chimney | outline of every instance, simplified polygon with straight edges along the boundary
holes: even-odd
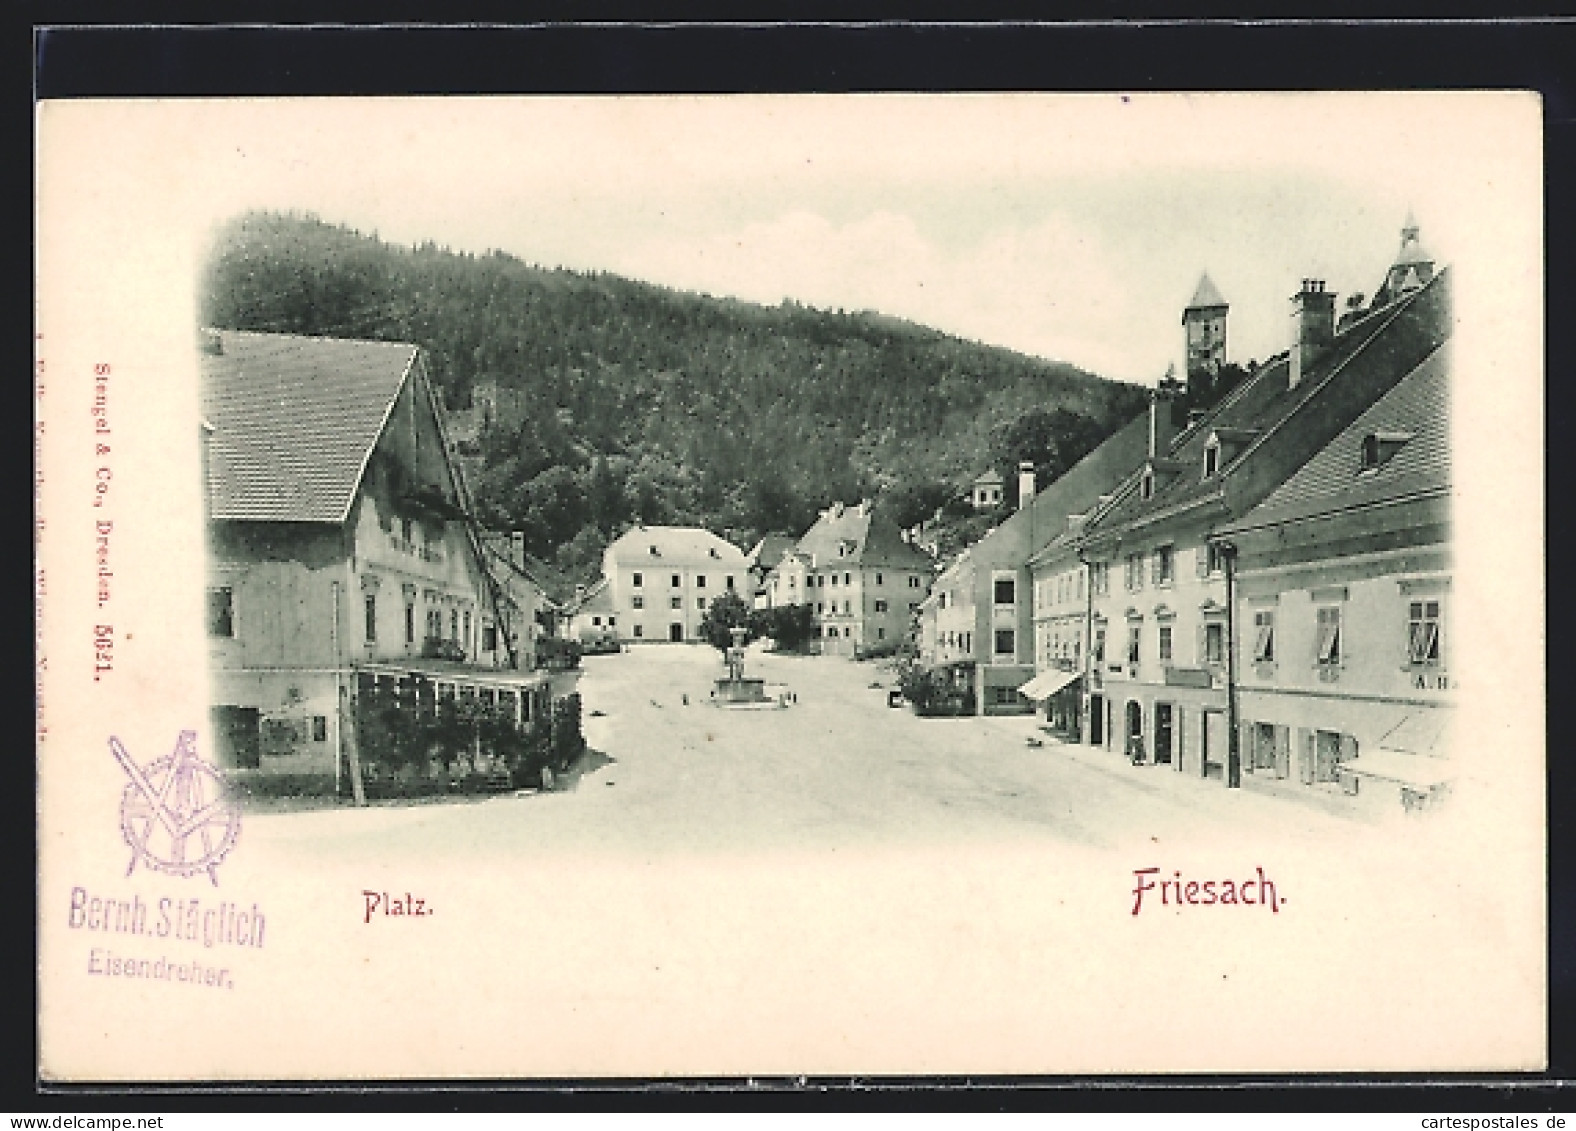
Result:
[[[513,563],[523,569],[525,565],[525,536],[523,532],[516,531],[510,533],[510,547]]]
[[[1030,461],[1021,461],[1018,466],[1019,474],[1018,504],[1020,509],[1028,504],[1034,496],[1036,489],[1036,481],[1034,464]]]
[[[1180,383],[1171,378],[1169,373],[1150,394],[1149,419],[1149,459],[1164,458],[1169,454],[1171,442],[1177,431],[1174,415],[1169,404],[1181,389]]]
[[[1300,292],[1292,298],[1293,337],[1289,352],[1289,366],[1288,387],[1293,389],[1299,385],[1306,371],[1334,336],[1334,306],[1335,294],[1326,290],[1325,280],[1304,278]]]

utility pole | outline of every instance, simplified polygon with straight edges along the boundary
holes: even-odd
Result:
[[[1237,695],[1237,643],[1235,590],[1236,546],[1228,541],[1219,544],[1225,567],[1227,620],[1226,630],[1228,746],[1227,769],[1227,788],[1241,788],[1241,758]]]

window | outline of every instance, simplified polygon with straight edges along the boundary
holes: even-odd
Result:
[[[593,626],[600,627],[601,623],[601,617],[598,615],[594,615],[592,618],[592,622]]]
[[[844,614],[851,614],[851,601],[846,599],[845,598],[844,605]]]
[[[1141,624],[1129,624],[1128,654],[1127,659],[1129,664],[1136,664],[1140,661],[1141,639]]]
[[[675,573],[671,575],[671,587],[676,588],[681,587],[682,583],[682,579],[680,574]]]
[[[1171,662],[1173,654],[1173,627],[1168,624],[1159,625],[1158,634],[1158,659],[1163,662]]]
[[[1174,579],[1174,548],[1170,546],[1158,547],[1155,552],[1154,561],[1154,580],[1157,585],[1170,585]]]
[[[1125,559],[1125,583],[1127,591],[1140,591],[1143,587],[1143,554],[1129,554]]]
[[[706,607],[706,598],[702,597],[696,599],[696,605],[697,609],[704,610]]]
[[[1316,661],[1320,666],[1339,666],[1341,658],[1340,606],[1330,606],[1317,609]]]
[[[615,627],[616,623],[616,618],[610,615],[608,618],[607,624],[609,628]]]
[[[921,588],[921,580],[919,576],[909,576],[908,581],[909,587],[914,588]]]
[[[1000,605],[1012,605],[1015,601],[1015,580],[1011,578],[997,578],[994,582],[994,603]]]
[[[676,596],[671,598],[670,599],[670,608],[676,610],[681,609],[682,605],[682,599]]]
[[[914,613],[918,611],[919,606],[917,602],[910,602],[908,607],[910,613]]]
[[[878,639],[885,639],[885,631],[884,627],[878,627],[877,632]]]
[[[637,594],[632,597],[632,607],[635,609],[644,609],[644,600],[643,595]]]
[[[233,599],[233,590],[227,586],[208,590],[208,632],[210,636],[221,637],[234,637]]]
[[[483,625],[482,636],[482,650],[491,652],[497,650],[497,631],[495,626],[491,624]]]
[[[414,542],[414,535],[412,520],[408,518],[401,518],[401,529],[402,539],[408,548]]]
[[[1254,613],[1255,639],[1253,651],[1253,660],[1257,663],[1268,663],[1274,661],[1274,611],[1264,610]]]
[[[1093,645],[1093,660],[1096,664],[1103,663],[1105,659],[1106,631],[1103,627],[1095,629]]]
[[[1109,591],[1109,563],[1103,562],[1096,562],[1089,564],[1091,593],[1095,596],[1108,595]]]
[[[848,626],[844,626],[843,630],[843,634],[844,638],[848,638],[851,634],[851,628]]]
[[[839,575],[835,573],[830,575],[831,585],[835,587],[839,582]]]
[[[327,739],[327,719],[325,715],[314,715],[312,719],[312,741],[317,742],[325,742]]]
[[[884,613],[888,611],[888,603],[884,600],[877,600],[874,604],[874,611],[877,613]]]
[[[640,572],[635,572],[632,576],[632,586],[636,588],[643,587],[643,574]]]
[[[696,575],[695,580],[695,587],[698,588],[706,588],[706,579],[705,575]]]
[[[374,642],[376,638],[376,594],[367,594],[364,598],[364,634],[366,642]]]
[[[1220,448],[1218,440],[1212,437],[1211,441],[1206,446],[1204,452],[1204,478],[1214,477],[1219,472],[1219,464]]]
[[[633,625],[633,635],[635,638],[639,638],[643,637],[643,626],[639,624]]]
[[[1142,500],[1148,500],[1152,498],[1154,493],[1154,475],[1152,470],[1146,469],[1142,474],[1140,486],[1140,492]]]
[[[1224,554],[1216,543],[1208,543],[1198,549],[1196,558],[1198,576],[1203,577],[1224,572]]]
[[[734,588],[734,575],[725,575],[725,589],[732,591]]]
[[[1408,654],[1411,664],[1438,664],[1440,659],[1440,618],[1441,606],[1439,600],[1424,600],[1409,602]]]
[[[468,643],[471,638],[471,613],[467,610],[463,615],[463,634],[462,639]]]
[[[852,577],[851,573],[844,573],[844,584],[850,586],[851,586],[852,582]]]
[[[875,575],[875,584],[880,587],[883,583],[883,577],[882,573],[878,572]]]
[[[1015,653],[1015,631],[1011,629],[997,629],[994,638],[995,654],[1000,655],[1009,655]]]
[[[405,606],[404,619],[405,643],[410,644],[414,643],[415,608],[414,603],[407,602]]]
[[[817,602],[815,608],[817,615],[822,614],[823,610],[823,602]]]
[[[450,609],[450,636],[451,640],[458,641],[459,637],[459,615],[457,610]]]
[[[1205,624],[1204,649],[1204,658],[1206,663],[1221,663],[1224,659],[1224,646],[1225,634],[1223,621],[1212,621]]]

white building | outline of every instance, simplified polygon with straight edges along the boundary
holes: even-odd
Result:
[[[604,553],[603,570],[609,596],[607,615],[611,616],[620,639],[631,642],[687,642],[699,640],[699,626],[712,600],[732,590],[749,604],[748,562],[741,549],[705,529],[685,527],[636,526],[615,540]]]

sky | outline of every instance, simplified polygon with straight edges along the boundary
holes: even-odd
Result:
[[[1227,344],[1232,361],[1260,360],[1287,345],[1290,295],[1310,276],[1344,296],[1374,290],[1395,253],[1409,209],[1441,263],[1472,252],[1481,218],[1512,175],[1526,175],[1496,124],[1528,96],[1460,93],[1350,94],[920,95],[249,100],[91,103],[45,109],[60,122],[90,115],[102,165],[161,204],[165,221],[192,238],[248,207],[303,211],[402,243],[432,241],[460,251],[504,250],[532,263],[621,275],[742,300],[879,311],[1130,382],[1151,383],[1182,360],[1180,313],[1206,269],[1231,306]]]

